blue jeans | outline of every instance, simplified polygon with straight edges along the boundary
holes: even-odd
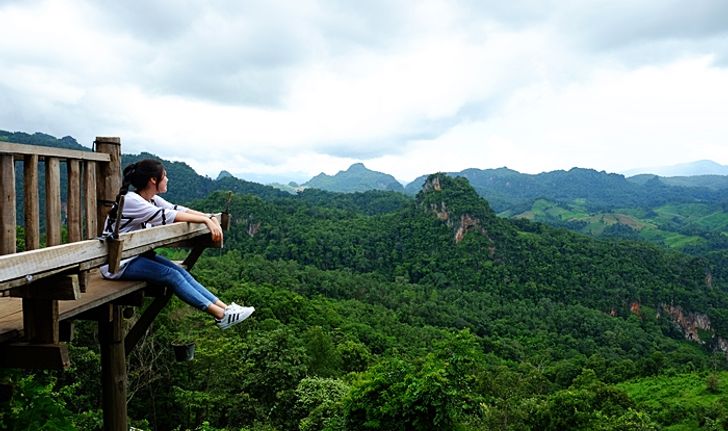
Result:
[[[151,258],[140,256],[128,263],[120,279],[133,280],[142,280],[170,287],[180,299],[194,307],[205,310],[219,299],[193,278],[187,271],[163,256],[156,255]]]

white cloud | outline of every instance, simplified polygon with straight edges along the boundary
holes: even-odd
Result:
[[[171,159],[184,160],[213,178],[222,168],[232,172],[332,174],[358,160],[405,181],[429,172],[505,166],[527,172],[584,167],[613,170],[705,159],[728,163],[725,126],[728,75],[723,67],[728,51],[724,2],[702,0],[686,8],[679,2],[552,1],[516,3],[430,0],[416,3],[381,1],[345,4],[327,1],[217,2],[98,2],[49,0],[0,4],[0,128],[71,136],[88,145],[95,135],[119,135],[127,152],[149,151]]]

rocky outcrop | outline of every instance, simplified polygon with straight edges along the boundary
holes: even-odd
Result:
[[[482,235],[487,236],[485,229],[480,225],[480,221],[474,218],[467,214],[463,214],[460,218],[459,225],[456,230],[454,239],[456,243],[460,242],[468,231],[472,231],[474,230],[480,232]]]
[[[727,354],[728,357],[728,340],[716,335],[712,329],[710,319],[706,314],[700,313],[685,312],[680,306],[667,305],[663,305],[662,310],[672,319],[674,323],[680,327],[686,339],[702,344],[710,343],[712,347]],[[701,339],[700,334],[701,330],[705,334],[706,332],[710,334],[710,339]]]

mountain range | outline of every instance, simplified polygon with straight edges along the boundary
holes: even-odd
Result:
[[[453,177],[464,177],[481,197],[485,198],[500,217],[524,218],[574,230],[589,235],[642,239],[697,254],[728,247],[728,175],[706,175],[671,177],[643,174],[627,178],[620,174],[577,168],[534,174],[524,174],[507,168],[489,169],[471,169],[446,174]],[[184,187],[171,187],[168,198],[180,202],[203,198],[215,190],[227,190],[239,193],[248,193],[263,197],[281,197],[292,194],[303,194],[304,199],[320,202],[333,198],[325,193],[341,192],[353,194],[344,205],[356,205],[361,198],[358,194],[367,191],[393,192],[413,197],[421,188],[426,176],[419,177],[404,187],[391,175],[371,170],[359,163],[334,175],[319,174],[301,185],[292,182],[286,185],[267,186],[240,179],[225,171],[215,179],[199,175],[186,163],[165,161],[171,183],[184,184]],[[40,132],[32,135],[0,131],[0,140],[87,150],[70,137],[58,139]],[[123,163],[127,164],[143,158],[160,158],[148,152],[136,155],[123,154]],[[22,207],[22,193],[18,194],[18,208]],[[22,178],[18,178],[17,187],[22,190]],[[66,173],[62,170],[62,182]]]
[[[719,164],[710,160],[702,160],[669,166],[646,168],[631,169],[622,173],[626,176],[632,176],[640,174],[650,174],[665,177],[673,177],[677,176],[681,177],[688,176],[713,175],[728,175],[728,166]]]
[[[528,175],[505,169],[429,175],[411,195],[384,191],[336,193],[309,188],[293,194],[226,176],[215,180],[196,174],[188,165],[164,161],[170,176],[170,199],[211,213],[229,205],[233,218],[223,253],[207,253],[195,266],[195,277],[226,300],[256,305],[256,313],[238,329],[221,334],[207,317],[174,299],[156,321],[146,340],[155,357],[130,354],[130,387],[145,395],[130,398],[128,415],[146,428],[153,417],[155,429],[271,429],[544,430],[590,430],[725,429],[728,422],[726,383],[728,379],[728,258],[727,247],[702,256],[690,256],[640,242],[596,239],[534,221],[546,216],[576,225],[584,217],[612,214],[659,222],[664,229],[680,227],[676,214],[708,215],[707,226],[718,225],[726,200],[721,189],[672,186],[653,176],[633,181],[620,175],[583,169]],[[9,376],[17,387],[12,406],[0,402],[0,419],[11,429],[49,429],[28,421],[54,419],[58,429],[96,429],[100,423],[96,371],[100,365],[94,322],[79,322],[71,353],[74,367],[56,375]],[[164,348],[180,336],[197,342],[196,359],[180,366]],[[497,213],[481,194],[494,192],[506,209]],[[154,154],[124,155],[125,163]]]

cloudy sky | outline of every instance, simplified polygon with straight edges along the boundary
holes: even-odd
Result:
[[[116,0],[0,1],[0,129],[71,136],[89,147],[95,136],[121,136],[124,152],[149,151],[168,159],[184,161],[203,174],[215,177],[223,169],[253,178],[306,179],[322,171],[331,175],[357,161],[406,182],[425,173],[505,166],[528,174],[580,166],[613,172],[706,159],[728,165],[728,2],[723,0],[471,0],[365,1],[281,0],[249,1]]]

